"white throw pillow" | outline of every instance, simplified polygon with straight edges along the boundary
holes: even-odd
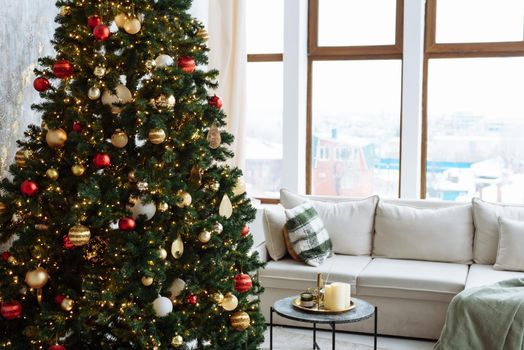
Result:
[[[472,219],[471,205],[464,205],[435,209],[421,209],[399,205],[388,204],[381,201],[377,208],[375,222],[375,235],[373,253],[374,257],[422,260],[468,264],[472,262],[473,252],[473,233],[474,229]]]
[[[501,217],[499,220],[500,235],[497,255],[494,269],[497,270],[524,271],[524,256],[522,249],[524,246],[524,221],[517,221]]]
[[[286,221],[286,217],[284,208],[278,204],[277,206],[267,207],[264,208],[263,217],[263,226],[267,250],[271,258],[276,261],[280,260],[286,255],[287,251],[283,232]]]
[[[475,229],[474,254],[474,261],[479,264],[492,265],[496,262],[497,250],[499,240],[499,227],[498,218],[502,217],[515,220],[524,221],[524,207],[522,206],[497,204],[484,201],[475,197],[472,202],[473,208],[473,213]]]
[[[324,223],[325,227],[329,234],[333,245],[333,249],[335,253],[347,255],[370,255],[372,246],[373,228],[374,218],[376,206],[378,202],[378,196],[374,196],[363,199],[354,199],[356,200],[345,199],[341,202],[330,202],[327,196],[326,201],[314,200],[305,196],[301,196],[284,189],[280,190],[280,201],[284,208],[289,209],[293,208],[309,200],[318,213]]]

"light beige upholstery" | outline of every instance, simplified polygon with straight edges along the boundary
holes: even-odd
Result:
[[[500,227],[499,234],[500,235],[496,260],[494,267],[495,270],[503,270],[524,272],[524,256],[522,249],[524,246],[524,221],[518,221],[507,219],[503,217],[499,217],[499,223]]]
[[[331,281],[343,282],[352,284],[352,293],[355,289],[356,277],[371,261],[371,257],[338,255],[334,255],[318,267],[312,267],[288,258],[276,262],[270,260],[265,269],[261,270],[259,274],[262,285],[266,288],[280,288],[296,290],[297,292],[307,290],[307,288],[312,288],[316,286],[317,273],[321,273]]]
[[[463,290],[465,285],[469,266],[461,264],[419,261],[376,258],[358,275],[357,290],[357,295],[381,296],[395,298],[393,297],[412,299],[440,301],[449,301],[458,293]]]
[[[273,260],[277,261],[283,258],[287,253],[286,244],[285,244],[283,231],[286,221],[285,209],[280,205],[276,205],[276,206],[264,208],[263,217],[264,234],[268,252]]]
[[[475,264],[471,265],[466,284],[466,288],[471,288],[478,287],[495,283],[505,280],[515,278],[520,278],[524,277],[524,272],[502,271],[494,270],[493,265],[487,265]]]

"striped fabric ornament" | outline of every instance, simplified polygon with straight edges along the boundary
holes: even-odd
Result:
[[[293,249],[306,264],[316,267],[323,263],[329,257],[333,256],[332,243],[323,222],[309,201],[294,208],[285,210],[287,221],[286,226],[288,231],[289,239]]]

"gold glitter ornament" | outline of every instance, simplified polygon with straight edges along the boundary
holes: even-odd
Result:
[[[217,293],[213,293],[212,298],[215,303],[219,305],[221,305],[224,299],[224,295],[220,292],[215,292]]]
[[[128,143],[128,137],[126,133],[120,129],[118,129],[112,134],[111,139],[112,145],[117,148],[124,148]]]
[[[69,230],[68,237],[72,244],[78,247],[78,246],[82,246],[88,243],[90,239],[91,235],[91,233],[88,227],[81,225],[78,225],[74,226]]]
[[[115,23],[116,24],[118,28],[123,28],[125,24],[126,20],[127,22],[128,16],[124,13],[120,13],[116,15],[114,19]]]
[[[141,281],[141,283],[145,286],[151,286],[153,284],[154,280],[152,277],[142,276]]]
[[[150,142],[154,144],[160,144],[164,142],[166,138],[166,135],[164,130],[160,128],[155,128],[151,130],[150,129],[148,136]]]
[[[70,311],[72,310],[74,306],[74,302],[72,299],[68,298],[64,298],[61,303],[61,308],[65,311]]]
[[[85,171],[85,167],[82,165],[78,164],[71,166],[71,170],[74,176],[81,176],[83,175]]]
[[[129,18],[125,21],[123,29],[129,34],[133,35],[138,33],[141,29],[141,25],[140,21],[136,18]]]
[[[60,128],[56,128],[58,129],[52,129],[47,131],[46,136],[46,141],[49,146],[50,147],[55,149],[62,148],[67,140],[67,133],[62,129]]]
[[[172,338],[171,345],[176,348],[177,348],[183,345],[184,343],[184,341],[182,337],[183,336],[177,335]]]
[[[57,170],[53,168],[51,168],[46,171],[46,175],[50,180],[54,181],[58,179],[59,178],[59,174]]]
[[[31,288],[39,289],[44,287],[47,283],[49,279],[49,275],[47,271],[43,268],[42,267],[38,267],[37,269],[27,272],[25,276],[25,283]]]
[[[157,207],[158,211],[162,212],[166,212],[169,208],[169,206],[166,202],[162,202],[160,203],[159,203]]]
[[[174,96],[172,95],[168,96],[164,95],[161,95],[156,98],[149,100],[149,104],[159,110],[165,109],[169,111],[173,111],[176,104],[176,100]]]
[[[103,78],[105,76],[106,72],[106,68],[102,66],[96,66],[94,70],[94,75],[99,78]]]

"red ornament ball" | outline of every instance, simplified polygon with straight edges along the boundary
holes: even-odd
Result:
[[[197,302],[197,296],[195,294],[191,294],[186,297],[186,302],[191,305],[195,305]]]
[[[50,86],[49,80],[43,77],[39,77],[34,80],[33,85],[35,89],[36,90],[40,92],[44,92],[48,90]]]
[[[72,129],[73,131],[78,133],[82,132],[83,128],[81,124],[78,122],[74,122],[76,123],[73,123]]]
[[[134,219],[130,217],[125,217],[119,220],[119,229],[123,231],[131,231],[135,229],[136,227],[136,223]]]
[[[250,276],[246,274],[240,273],[242,274],[237,274],[234,278],[234,286],[237,291],[241,293],[244,293],[249,291],[252,287],[252,281]]]
[[[61,345],[53,345],[49,347],[48,350],[67,350],[67,348]]]
[[[208,99],[208,104],[219,109],[222,108],[223,102],[221,98],[219,96],[215,95],[214,96]]]
[[[108,39],[110,35],[110,32],[109,27],[103,24],[98,24],[93,30],[93,35],[96,39],[100,41],[104,41]]]
[[[54,299],[55,303],[55,304],[60,305],[65,298],[65,296],[60,294],[57,294]]]
[[[66,79],[72,76],[73,74],[73,67],[71,63],[69,61],[65,60],[58,60],[53,66],[53,72],[56,77],[62,79]]]
[[[12,301],[10,302],[1,304],[0,311],[0,313],[4,319],[11,320],[15,319],[20,317],[22,313],[22,305],[17,301]]]
[[[177,63],[179,68],[180,68],[186,73],[191,73],[195,71],[196,69],[196,65],[195,61],[192,57],[188,56],[184,56],[179,58]]]
[[[96,15],[93,15],[88,17],[88,21],[87,23],[90,29],[94,29],[94,28],[102,23],[102,20],[100,16]]]
[[[1,255],[1,259],[6,262],[7,262],[11,255],[8,251],[4,251]]]
[[[71,250],[75,248],[75,245],[72,243],[67,235],[66,234],[63,238],[63,245],[64,249]]]
[[[243,238],[247,237],[247,236],[250,232],[250,228],[248,226],[244,226],[241,232],[242,237],[245,237]]]
[[[25,195],[29,196],[33,196],[37,194],[39,189],[37,183],[32,181],[26,180],[21,185],[21,192]]]
[[[98,153],[100,154],[96,154],[93,161],[95,166],[101,168],[109,167],[111,164],[111,160],[109,155],[105,153]]]

